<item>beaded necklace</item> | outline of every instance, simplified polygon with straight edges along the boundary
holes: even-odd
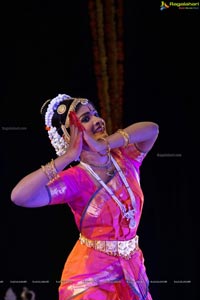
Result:
[[[94,170],[87,164],[81,161],[80,162],[89,172],[105,189],[116,203],[119,207],[123,216],[123,217],[127,219],[127,222],[129,219],[129,228],[135,228],[136,224],[135,220],[136,204],[135,197],[120,167],[114,158],[111,155],[111,159],[114,165],[118,172],[120,177],[128,192],[131,200],[131,202],[133,209],[126,209],[125,205],[121,203],[121,202],[113,192],[104,182]]]

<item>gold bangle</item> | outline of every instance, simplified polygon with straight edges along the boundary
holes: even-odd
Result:
[[[100,152],[97,153],[101,156],[106,156],[110,154],[110,149],[111,151],[110,145],[107,139],[103,138],[98,139],[101,140],[105,141],[106,145],[106,153],[105,154],[101,154]]]
[[[129,135],[126,131],[122,129],[118,129],[117,132],[122,135],[122,136],[124,140],[124,145],[122,146],[127,147],[130,141],[130,139]]]
[[[45,165],[41,165],[42,170],[50,181],[55,179],[56,178],[58,174],[56,169],[55,166],[53,158],[51,161],[44,166]]]

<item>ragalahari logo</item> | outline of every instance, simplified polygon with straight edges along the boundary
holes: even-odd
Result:
[[[164,10],[169,8],[170,6],[167,4],[165,3],[167,2],[161,1],[161,3],[160,10]]]
[[[199,6],[199,2],[171,2],[167,3],[163,1],[161,1],[160,10],[162,11],[166,9],[172,8],[176,8],[180,10],[186,9],[195,10],[199,9],[200,5]]]

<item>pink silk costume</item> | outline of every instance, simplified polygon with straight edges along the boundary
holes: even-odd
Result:
[[[112,151],[112,154],[120,166],[135,196],[137,209],[136,220],[136,228],[129,228],[129,222],[123,217],[119,207],[103,187],[98,187],[87,171],[78,165],[63,171],[59,173],[60,177],[53,182],[46,186],[50,196],[50,205],[67,203],[71,209],[75,219],[79,232],[90,240],[128,240],[132,238],[136,235],[142,211],[143,203],[143,194],[140,185],[140,166],[146,154],[139,152],[133,144],[127,147]],[[59,289],[59,300],[69,300],[67,299],[86,300],[152,300],[149,290],[149,282],[144,264],[144,258],[141,249],[137,248],[129,260],[119,256],[112,256],[89,247],[83,244],[78,240],[67,259],[63,269]],[[131,204],[129,195],[117,172],[108,180],[107,184],[114,192],[117,197],[124,203],[129,206]]]

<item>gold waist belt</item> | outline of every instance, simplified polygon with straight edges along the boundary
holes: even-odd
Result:
[[[129,240],[125,241],[115,241],[117,240],[111,241],[95,240],[91,240],[87,238],[80,233],[80,237],[79,238],[80,242],[90,248],[94,248],[94,249],[112,256],[118,256],[122,257],[126,259],[130,259],[132,255],[138,248],[138,242],[139,238],[137,235],[133,238]]]

